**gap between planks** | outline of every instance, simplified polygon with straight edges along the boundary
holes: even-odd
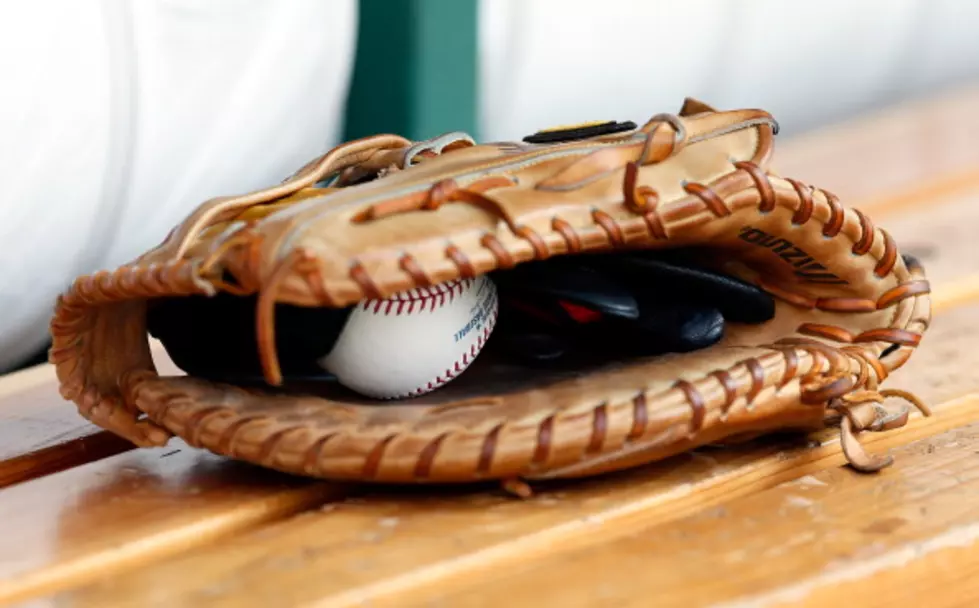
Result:
[[[843,601],[866,608],[873,606],[895,606],[908,599],[910,587],[919,587],[919,592],[932,591],[954,581],[956,597],[940,602],[935,595],[928,595],[928,608],[944,605],[958,606],[975,604],[979,599],[979,579],[973,575],[979,570],[979,553],[973,548],[979,539],[979,521],[965,525],[953,527],[934,536],[904,545],[874,557],[869,557],[853,567],[842,571],[832,571],[805,579],[767,592],[731,601],[712,604],[714,608],[762,608],[780,606],[827,606]],[[966,570],[948,568],[948,562],[968,565]],[[966,588],[973,600],[965,603],[960,594]],[[875,582],[870,586],[866,581],[872,577]]]
[[[311,513],[227,540],[221,547],[204,547],[122,577],[114,576],[57,598],[73,605],[128,605],[148,593],[174,605],[262,605],[274,599],[279,605],[310,605],[313,601],[332,606],[376,605],[386,599],[398,603],[404,594],[431,587],[446,590],[492,571],[494,575],[539,559],[605,542],[632,529],[672,520],[845,463],[835,438],[829,433],[818,447],[761,446],[688,456],[620,475],[576,483],[556,484],[527,502],[481,495],[459,500],[404,496],[379,496],[327,506],[327,513]],[[915,419],[903,432],[878,434],[861,439],[875,451],[934,435],[975,419],[979,410],[979,393],[941,405],[935,418]]]
[[[891,608],[907,602],[909,597],[924,598],[922,604],[931,608],[979,606],[979,555],[974,546],[979,537],[979,522],[970,525],[952,528],[932,539],[904,547],[892,553],[868,561],[861,573],[874,578],[872,586],[864,579],[847,576],[830,577],[820,581],[802,581],[798,584],[755,599],[754,606],[746,602],[738,608],[753,608],[763,606],[821,607],[837,603],[872,608]],[[954,597],[940,591],[954,589]]]
[[[55,589],[86,582],[103,575],[109,575],[200,546],[271,521],[282,519],[320,504],[350,495],[349,487],[293,477],[239,463],[176,443],[166,447],[133,451],[9,488],[0,494],[0,521],[4,522],[4,543],[0,543],[0,604],[22,600]]]
[[[100,429],[83,418],[72,403],[62,399],[59,393],[54,367],[48,363],[0,377],[0,489],[134,449],[134,445],[125,439]],[[180,370],[172,363],[158,341],[150,340],[154,361],[161,373],[180,374]]]
[[[384,598],[432,584],[443,585],[443,578],[478,577],[481,572],[527,563],[527,556],[540,556],[597,536],[608,537],[607,527],[630,528],[638,522],[663,522],[821,470],[839,468],[843,462],[834,432],[822,433],[822,446],[815,449],[766,441],[727,450],[703,450],[624,474],[551,486],[530,501],[516,501],[494,493],[461,493],[424,488],[413,494],[368,494],[366,498],[345,500],[282,522],[270,523],[257,532],[224,539],[220,548],[198,547],[180,555],[77,592],[65,592],[74,604],[83,605],[93,598],[124,604],[149,592],[175,604],[220,603],[223,593],[288,604],[289,595],[308,593],[296,602],[324,598],[354,602],[363,597]],[[979,391],[979,382],[969,371],[976,366],[975,342],[979,339],[979,302],[947,311],[932,325],[930,344],[892,377],[893,386],[910,389],[937,406],[935,419],[914,418],[907,428],[884,434],[871,434],[861,438],[874,452],[958,425],[976,415],[955,396]],[[265,584],[281,592],[278,598],[262,597]],[[900,471],[900,459],[893,468]]]
[[[443,605],[492,606],[513,598],[537,599],[538,589],[548,589],[547,601],[563,606],[615,605],[710,606],[717,608],[763,608],[798,605],[821,597],[821,605],[905,605],[912,597],[926,605],[964,605],[957,588],[944,588],[928,574],[892,588],[891,604],[882,597],[888,590],[878,581],[893,580],[906,568],[935,568],[946,580],[974,574],[979,555],[975,542],[979,536],[979,456],[979,425],[974,417],[960,427],[902,446],[896,455],[905,466],[875,475],[854,475],[843,469],[829,469],[672,520],[668,523],[643,521],[602,536],[598,543],[554,551],[533,562],[509,563],[471,577],[440,581],[439,586],[418,586],[394,599],[402,606],[441,601]],[[858,601],[846,591],[861,587],[864,601]],[[973,395],[972,411],[979,407],[979,395]],[[371,606],[390,605],[372,598]],[[575,585],[560,584],[571,575]],[[912,585],[919,594],[909,594]]]

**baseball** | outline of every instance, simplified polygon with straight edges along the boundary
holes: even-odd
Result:
[[[434,390],[458,377],[475,360],[495,326],[498,310],[497,290],[492,281],[484,276],[473,279],[461,279],[425,288],[416,288],[382,300],[366,300],[358,304],[351,314],[331,352],[318,361],[323,368],[334,375],[342,385],[366,396],[384,399],[414,397]]]

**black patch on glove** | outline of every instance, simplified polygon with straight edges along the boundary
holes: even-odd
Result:
[[[756,286],[708,267],[686,251],[652,251],[572,256],[530,263],[489,275],[497,284],[500,300],[500,318],[489,344],[510,359],[533,365],[552,365],[585,357],[616,358],[689,352],[709,347],[722,339],[727,322],[760,324],[775,317],[775,298]]]
[[[602,123],[570,126],[566,128],[541,131],[523,138],[523,142],[539,144],[550,144],[570,141],[634,130],[637,126],[634,122],[628,121],[623,122],[610,121]]]

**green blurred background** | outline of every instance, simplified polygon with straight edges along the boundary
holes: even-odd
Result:
[[[347,107],[344,139],[352,139],[383,132],[397,133],[414,140],[425,139],[450,131],[462,130],[477,138],[477,30],[478,0],[361,0],[359,4],[358,42]]]

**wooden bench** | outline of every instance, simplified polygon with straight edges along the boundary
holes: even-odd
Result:
[[[874,475],[849,470],[831,433],[806,445],[768,438],[734,449],[705,449],[623,474],[563,484],[523,502],[496,490],[364,488],[285,476],[195,450],[176,441],[161,449],[138,449],[89,425],[58,394],[52,369],[47,364],[0,378],[0,605],[141,606],[410,606],[586,606],[971,605],[979,604],[979,411],[979,144],[979,89],[967,89],[880,112],[778,145],[775,170],[827,188],[886,227],[905,250],[922,258],[933,284],[934,323],[917,354],[888,384],[914,391],[934,408],[935,417],[915,416],[905,429],[861,438],[875,451],[893,449],[896,465]]]

